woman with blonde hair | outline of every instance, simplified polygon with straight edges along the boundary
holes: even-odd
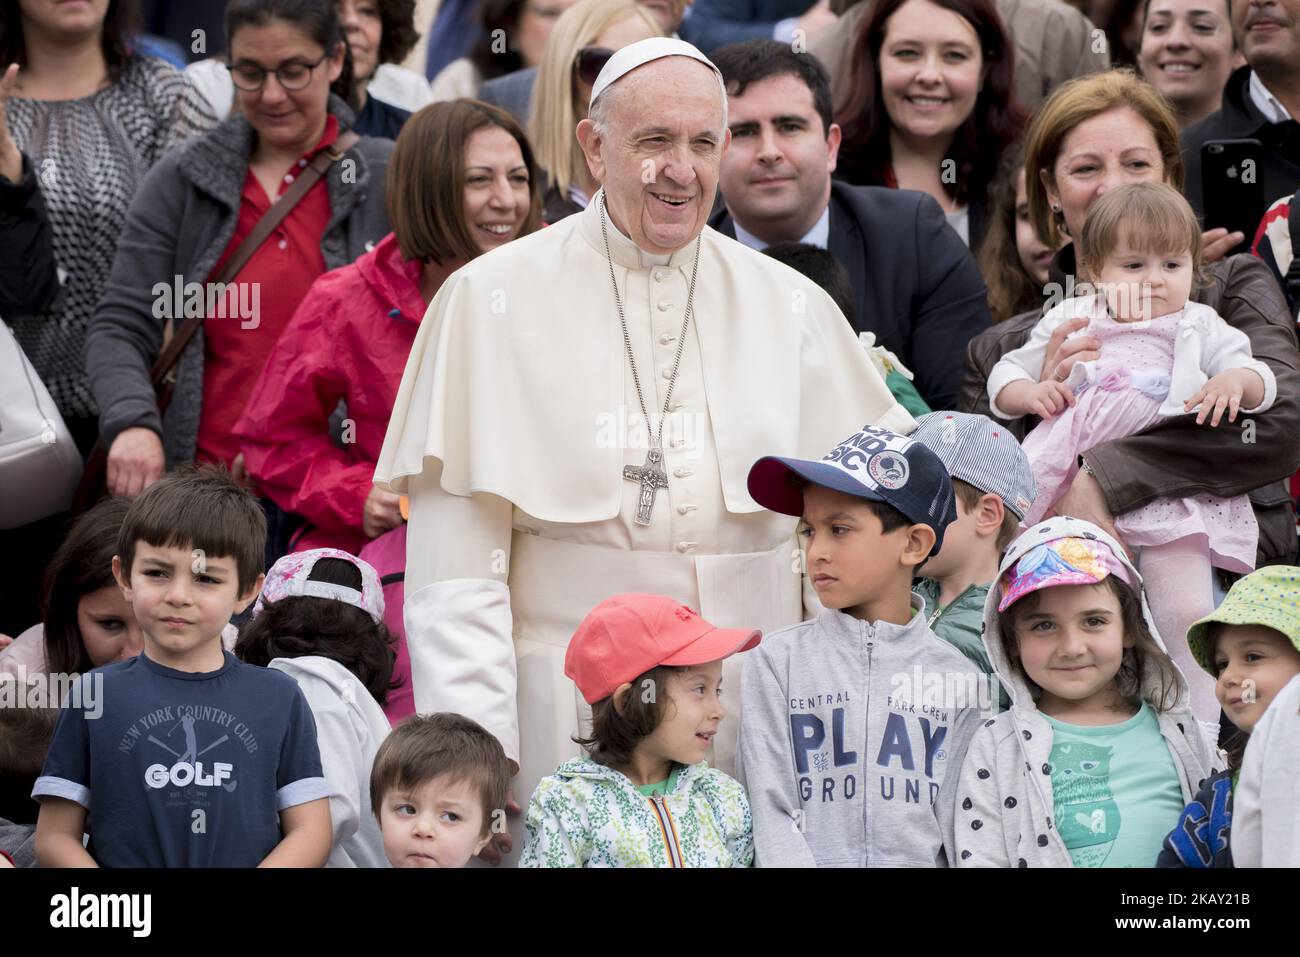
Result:
[[[528,130],[538,163],[548,175],[543,217],[548,224],[583,210],[599,186],[591,176],[575,133],[577,123],[586,117],[592,86],[602,68],[615,51],[636,41],[664,35],[662,29],[646,8],[633,0],[580,0],[557,20],[539,68],[533,99],[534,106]]]

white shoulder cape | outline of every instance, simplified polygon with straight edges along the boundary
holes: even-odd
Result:
[[[543,521],[570,523],[606,521],[620,513],[625,449],[597,446],[598,421],[624,406],[629,368],[601,237],[598,196],[585,211],[480,256],[448,278],[429,307],[411,351],[374,477],[377,483],[399,493],[427,467],[441,467],[441,486],[451,494],[492,493]],[[728,512],[759,512],[745,485],[749,468],[760,457],[773,454],[818,458],[865,423],[910,433],[916,422],[892,397],[847,322],[826,293],[793,269],[704,227],[693,319],[702,351],[706,393]],[[629,271],[642,270],[635,247],[621,243],[612,251],[621,294],[626,295]],[[689,281],[695,243],[675,252],[663,270],[682,270]],[[646,321],[643,304],[627,303],[629,325]],[[655,374],[638,355],[642,376]]]

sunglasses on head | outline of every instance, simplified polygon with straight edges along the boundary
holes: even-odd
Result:
[[[601,47],[583,47],[575,56],[574,65],[575,75],[586,85],[593,86],[601,71],[605,65],[613,55],[615,51]]]

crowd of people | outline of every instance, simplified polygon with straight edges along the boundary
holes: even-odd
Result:
[[[0,867],[766,866],[1201,867],[1300,865],[1300,255],[1300,0],[446,0],[421,24],[413,0],[236,0],[189,4],[0,0],[0,703]],[[405,66],[425,33],[423,70]]]

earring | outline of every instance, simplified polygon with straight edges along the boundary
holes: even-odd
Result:
[[[1058,204],[1052,204],[1051,208],[1053,212],[1059,214],[1061,211],[1061,206]]]

